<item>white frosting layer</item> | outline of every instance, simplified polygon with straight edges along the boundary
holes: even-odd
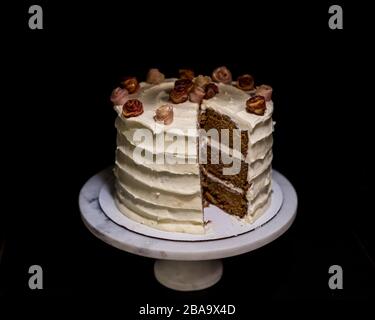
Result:
[[[143,183],[145,187],[151,190],[155,189],[157,190],[185,195],[192,195],[200,192],[200,182],[199,175],[194,175],[190,174],[184,175],[178,175],[165,172],[157,172],[142,166],[138,166],[130,161],[121,165],[116,161],[115,173],[120,181],[128,179],[129,175],[135,180],[140,183]],[[131,181],[126,181],[127,183],[131,183]]]
[[[174,81],[177,79],[168,79],[164,82],[155,86],[146,85],[142,83],[139,93],[133,97],[138,99],[142,102],[144,111],[140,116],[124,119],[126,118],[121,117],[121,109],[117,109],[119,115],[125,124],[125,128],[148,128],[155,134],[163,132],[167,132],[179,134],[183,132],[185,136],[192,136],[197,137],[197,125],[196,121],[199,108],[198,104],[189,101],[179,104],[173,104],[174,116],[173,122],[169,125],[165,125],[155,122],[154,117],[156,108],[165,104],[171,104],[169,101],[169,92],[174,86]]]
[[[197,136],[196,138],[197,130],[195,129],[190,129],[179,132],[175,129],[170,128],[157,134],[149,128],[140,126],[140,123],[134,123],[127,124],[122,118],[118,117],[115,124],[118,131],[118,139],[125,139],[134,147],[138,147],[144,149],[148,152],[154,154],[169,154],[174,155],[178,158],[190,158],[194,160],[197,158]]]
[[[188,221],[187,222],[179,221],[158,221],[139,214],[139,212],[135,212],[126,205],[124,205],[117,197],[115,200],[118,209],[131,219],[138,222],[152,227],[158,229],[166,231],[175,232],[180,232],[196,234],[200,234],[204,233],[205,229],[204,230],[204,225],[200,223],[196,224]]]
[[[129,98],[138,98],[143,104],[144,113],[136,117],[124,118],[121,114],[122,106],[115,106],[118,116],[115,123],[118,133],[117,138],[116,165],[114,171],[117,178],[116,184],[117,204],[120,210],[132,219],[159,229],[178,232],[203,233],[204,229],[199,167],[197,155],[198,119],[199,106],[195,103],[187,102],[173,105],[174,113],[173,123],[166,126],[155,122],[154,117],[156,108],[169,102],[169,91],[173,88],[175,79],[169,79],[159,85],[152,86],[142,83],[140,91]],[[229,150],[230,153],[249,164],[248,179],[251,185],[246,194],[248,202],[248,215],[246,219],[250,221],[260,215],[268,206],[271,187],[272,136],[273,128],[272,116],[273,106],[272,102],[267,102],[267,109],[264,116],[259,116],[248,113],[245,108],[248,95],[235,87],[219,84],[219,93],[213,98],[202,102],[201,109],[211,108],[220,113],[229,116],[239,129],[247,131],[249,138],[248,153],[245,157],[237,150]],[[133,155],[137,147],[141,146],[152,161],[145,161]],[[166,154],[180,163],[155,162],[155,159]],[[139,129],[147,129],[152,139],[139,140]],[[243,194],[243,190],[220,180],[211,175],[212,180],[217,179],[216,183],[223,183],[235,191]],[[211,141],[211,145],[215,148],[215,141]]]
[[[177,208],[173,208],[165,206],[158,206],[151,202],[138,198],[134,197],[122,189],[122,190],[117,193],[118,197],[121,202],[128,207],[142,216],[159,222],[185,222],[183,223],[191,222],[196,224],[200,224],[202,220],[202,214],[201,209],[197,210]]]
[[[157,206],[164,206],[168,205],[168,207],[178,209],[178,208],[200,210],[202,206],[201,196],[200,193],[191,195],[183,195],[175,193],[171,193],[160,190],[154,190],[150,191],[144,184],[133,181],[129,184],[125,185],[117,180],[117,185],[116,187],[119,192],[126,192],[130,194],[135,198],[146,199]]]
[[[251,185],[247,191],[246,196],[247,200],[251,203],[255,200],[265,187],[269,186],[271,182],[272,179],[271,174],[272,176],[272,171],[271,167],[270,167],[253,179]]]

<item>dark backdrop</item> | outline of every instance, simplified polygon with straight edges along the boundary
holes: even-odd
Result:
[[[268,2],[241,4],[235,0],[223,6],[212,0],[206,6],[184,2],[167,4],[155,3],[119,4],[107,2],[82,4],[61,2],[40,2],[44,10],[44,30],[29,30],[27,24],[29,3],[11,9],[12,16],[6,29],[6,54],[11,87],[6,94],[12,101],[8,106],[10,127],[5,134],[11,162],[8,167],[10,179],[5,201],[14,204],[4,211],[6,217],[2,230],[5,245],[0,267],[0,293],[31,295],[131,295],[124,304],[134,315],[137,310],[131,302],[140,305],[157,302],[162,304],[212,302],[235,303],[243,313],[249,300],[272,298],[333,299],[370,297],[374,291],[374,254],[371,244],[371,202],[372,127],[370,94],[373,51],[370,47],[370,21],[363,6],[340,2],[344,10],[344,30],[329,30],[328,25],[328,3],[318,4],[314,2],[272,4]],[[78,207],[78,192],[88,178],[113,163],[115,146],[114,114],[108,96],[122,75],[135,75],[143,79],[149,67],[157,67],[168,76],[175,76],[180,67],[193,68],[197,73],[208,74],[219,65],[227,65],[235,76],[245,73],[253,73],[258,83],[270,83],[274,89],[275,121],[274,167],[289,178],[297,190],[299,203],[297,219],[289,231],[278,240],[254,252],[225,260],[225,273],[221,282],[208,290],[195,293],[176,293],[162,287],[154,280],[152,272],[153,261],[117,250],[103,243],[88,232],[81,222]],[[28,266],[39,263],[44,269],[44,290],[36,292],[27,288]],[[344,290],[331,291],[328,287],[328,267],[334,264],[342,265],[344,272]],[[247,290],[245,296],[238,288]]]

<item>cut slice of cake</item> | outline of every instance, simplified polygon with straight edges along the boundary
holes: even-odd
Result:
[[[252,221],[268,207],[270,201],[271,183],[272,141],[273,123],[272,119],[273,105],[272,101],[265,101],[266,107],[264,114],[260,116],[246,111],[246,104],[249,99],[249,95],[243,91],[231,85],[219,84],[219,93],[211,99],[203,101],[201,105],[200,127],[207,131],[213,129],[221,130],[229,129],[229,148],[223,148],[224,141],[219,141],[212,138],[207,142],[208,163],[201,166],[203,193],[207,200],[227,212]],[[234,174],[224,174],[223,169],[228,166],[220,159],[219,163],[210,163],[212,150],[218,150],[221,145],[220,154],[226,153],[240,162],[238,173]],[[234,149],[233,142],[236,135],[241,137],[239,146]]]

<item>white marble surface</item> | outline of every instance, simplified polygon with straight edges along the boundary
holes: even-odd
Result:
[[[256,249],[274,240],[284,233],[291,225],[296,215],[297,207],[297,196],[293,187],[287,179],[275,170],[273,172],[273,179],[277,181],[282,190],[284,200],[281,208],[278,214],[272,219],[262,226],[247,233],[234,237],[218,240],[193,242],[185,241],[175,241],[160,239],[149,237],[130,231],[125,228],[114,223],[105,215],[100,206],[98,199],[100,190],[106,180],[111,178],[111,169],[106,169],[89,179],[81,190],[79,197],[79,204],[83,221],[89,230],[100,239],[113,246],[122,250],[139,255],[158,259],[192,261],[209,260],[218,259],[242,254]]]
[[[204,216],[205,220],[210,222],[205,227],[205,234],[193,234],[177,232],[169,232],[150,227],[135,221],[129,218],[118,209],[114,197],[114,183],[113,179],[109,179],[104,182],[99,194],[99,204],[105,214],[114,222],[132,231],[148,236],[161,239],[184,241],[199,241],[223,239],[243,234],[259,227],[265,224],[275,216],[279,211],[282,205],[283,199],[283,194],[279,185],[274,179],[272,183],[271,203],[267,209],[255,222],[251,223],[247,222],[232,215],[226,213],[216,206],[211,205],[204,209]],[[134,214],[130,209],[126,209]]]

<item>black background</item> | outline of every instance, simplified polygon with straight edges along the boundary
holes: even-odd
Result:
[[[328,8],[332,3],[241,3],[234,0],[224,6],[210,0],[205,5],[183,2],[169,3],[128,3],[106,2],[81,4],[61,2],[40,2],[44,11],[44,30],[28,29],[28,9],[31,4],[26,2],[10,9],[5,38],[7,42],[5,53],[11,87],[7,92],[10,129],[6,129],[4,136],[10,161],[5,204],[12,204],[11,209],[3,209],[5,219],[1,229],[5,245],[0,267],[0,293],[6,295],[74,295],[85,296],[124,295],[123,308],[136,315],[137,307],[149,303],[169,304],[178,303],[233,303],[244,313],[249,301],[260,299],[348,299],[374,297],[374,253],[372,245],[371,172],[372,156],[371,75],[373,51],[370,47],[371,32],[369,15],[361,4],[341,2],[344,12],[344,30],[329,30],[328,25]],[[287,177],[297,189],[299,204],[297,219],[289,231],[278,240],[254,252],[224,260],[225,272],[221,282],[208,290],[192,293],[177,293],[162,287],[154,280],[152,272],[153,261],[114,249],[92,236],[81,223],[78,206],[78,192],[87,179],[113,163],[115,146],[114,113],[108,96],[122,75],[133,75],[143,79],[149,67],[157,67],[168,76],[175,76],[180,67],[193,68],[197,73],[208,74],[218,65],[227,65],[235,76],[245,73],[252,73],[258,83],[269,83],[274,89],[276,127],[273,166]],[[28,267],[33,264],[42,265],[44,272],[44,289],[39,291],[28,290]],[[344,272],[344,289],[333,291],[328,288],[328,267],[334,264],[342,265]]]

